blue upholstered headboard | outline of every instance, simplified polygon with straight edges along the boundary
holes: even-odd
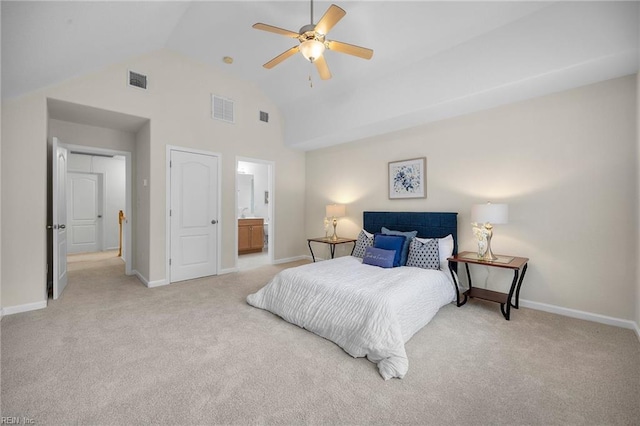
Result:
[[[427,212],[369,212],[365,211],[363,214],[363,227],[366,231],[374,234],[380,232],[382,227],[399,231],[412,231],[416,230],[418,238],[441,238],[451,234],[454,240],[454,254],[457,254],[457,213]]]

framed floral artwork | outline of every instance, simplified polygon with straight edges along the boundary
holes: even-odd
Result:
[[[388,162],[389,192],[389,199],[422,198],[426,198],[426,157],[412,159],[392,162]]]

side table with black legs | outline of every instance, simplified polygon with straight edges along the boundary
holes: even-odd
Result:
[[[315,257],[313,252],[311,243],[314,242],[320,243],[329,244],[330,246],[331,259],[333,259],[335,255],[335,249],[336,245],[340,244],[349,243],[353,243],[354,245],[351,252],[352,254],[355,246],[356,239],[344,238],[339,237],[335,240],[330,237],[320,237],[316,238],[308,238],[308,244],[312,257],[314,263],[315,261]]]
[[[453,270],[453,263],[464,263],[469,285],[469,289],[463,293],[464,299],[460,302],[459,290],[457,296],[457,306],[462,306],[467,302],[468,297],[482,299],[500,303],[502,314],[506,320],[510,320],[510,308],[519,309],[519,296],[521,287],[528,265],[529,258],[501,255],[497,255],[498,259],[495,261],[488,261],[478,258],[477,253],[467,251],[458,254],[452,257],[448,258],[450,271],[457,288],[460,288]],[[469,264],[474,264],[499,268],[510,269],[514,271],[514,275],[510,289],[508,294],[480,288],[473,287],[469,268]]]

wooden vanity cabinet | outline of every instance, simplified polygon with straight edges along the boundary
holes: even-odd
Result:
[[[264,219],[260,218],[253,218],[251,219],[238,219],[238,254],[242,254],[260,252],[262,251],[264,244]]]

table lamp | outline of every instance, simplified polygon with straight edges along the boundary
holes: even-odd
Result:
[[[330,237],[332,241],[337,241],[338,237],[336,233],[337,218],[346,216],[346,206],[338,204],[326,205],[326,217],[331,217],[333,222],[333,235]]]
[[[493,233],[493,225],[498,224],[504,224],[508,223],[508,204],[497,204],[487,203],[473,205],[471,213],[472,222],[476,222],[486,230],[487,247],[482,260],[487,261],[494,261],[498,258],[492,253],[491,246],[491,240]]]

